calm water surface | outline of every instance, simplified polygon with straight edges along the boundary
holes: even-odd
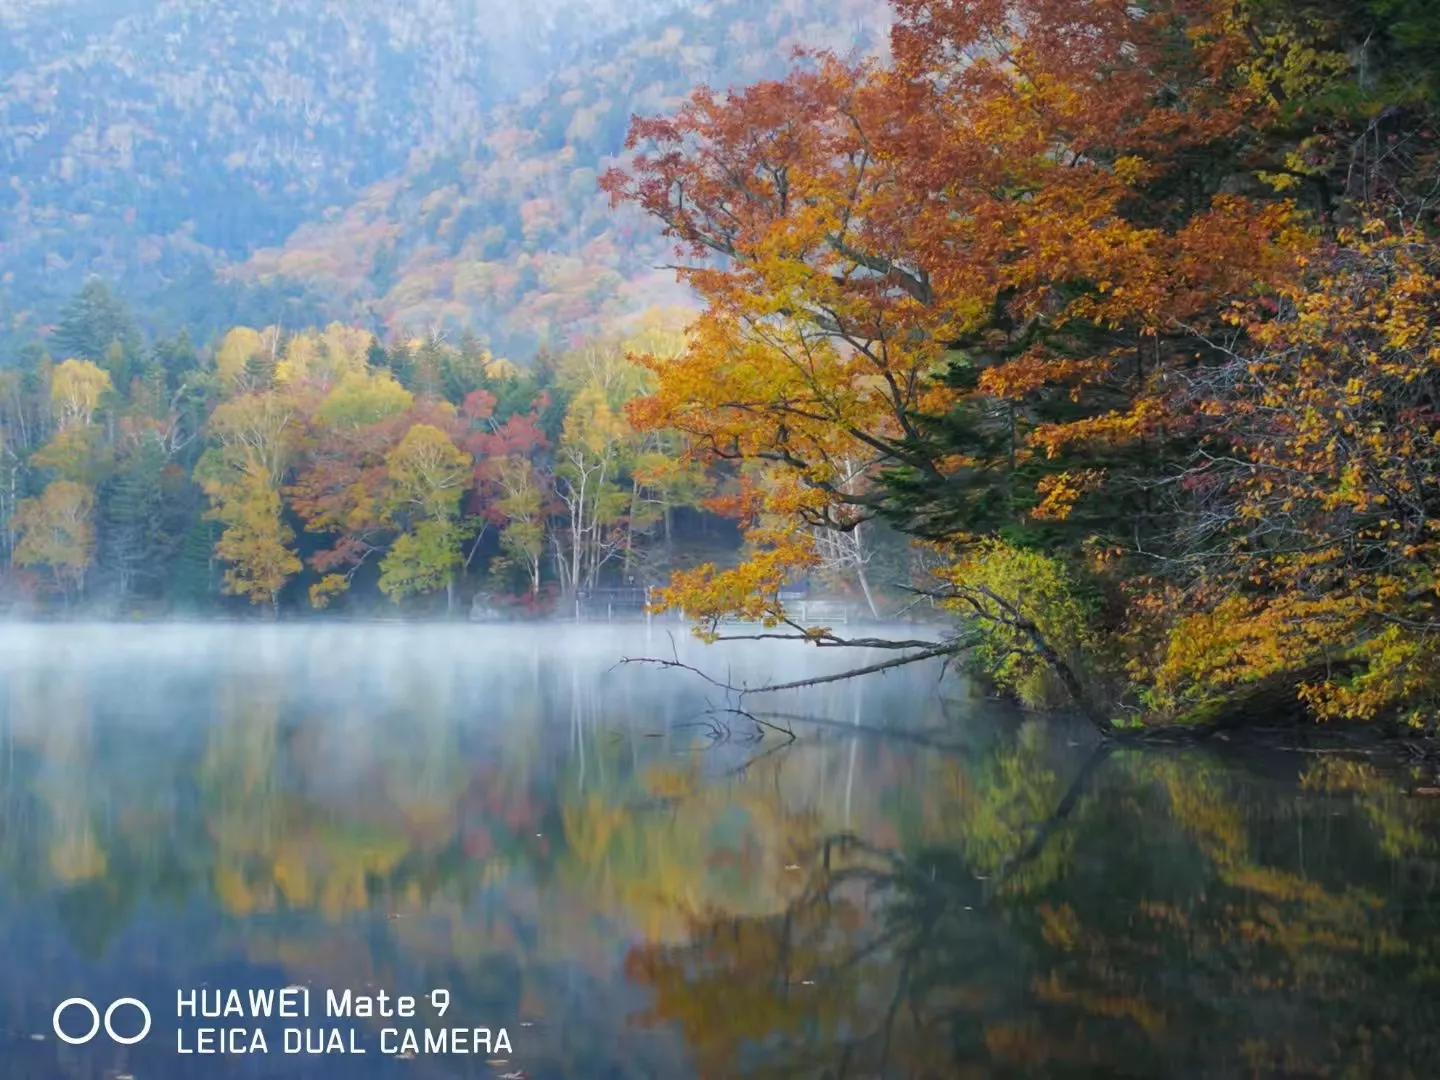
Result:
[[[1364,755],[1207,749],[1097,752],[1085,731],[1012,714],[926,669],[784,695],[763,706],[801,736],[793,745],[735,715],[719,741],[703,711],[723,701],[685,673],[613,666],[620,654],[670,653],[669,638],[637,628],[49,627],[0,630],[0,1077],[489,1076],[1416,1075],[1440,1074],[1440,800],[1409,794],[1434,778],[1374,767]],[[104,1004],[127,995],[149,1003],[155,1024],[143,1043],[63,1045],[50,1029],[53,1007],[75,994]],[[176,1019],[176,991],[280,988],[311,987],[312,1017],[297,1021]],[[709,652],[680,637],[679,654],[740,679],[794,678],[855,660],[777,644]],[[385,1028],[506,1028],[509,1052],[402,1057],[381,1045]],[[443,1019],[423,1000],[415,1020],[327,1020],[324,989],[452,996]],[[207,1057],[178,1054],[212,1024],[262,1030],[270,1053]],[[344,1028],[364,1055],[284,1055],[284,1027]],[[83,1034],[89,1016],[72,1010],[65,1027]]]

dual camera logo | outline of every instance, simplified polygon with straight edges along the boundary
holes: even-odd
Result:
[[[141,1042],[151,1030],[151,1015],[145,1004],[135,998],[127,997],[116,999],[105,1010],[102,1016],[97,1006],[89,1000],[81,997],[72,997],[61,1002],[53,1012],[52,1025],[57,1037],[70,1045],[83,1045],[94,1039],[102,1026],[111,1040],[120,1045],[131,1045]],[[116,1012],[127,1005],[139,1014],[140,1024],[138,1033],[127,1035],[118,1034],[113,1023]],[[62,1027],[62,1016],[72,1008],[88,1013],[90,1018],[89,1030],[81,1035],[68,1034]]]

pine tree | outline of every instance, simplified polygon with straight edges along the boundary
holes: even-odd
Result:
[[[405,389],[413,391],[416,389],[416,365],[414,356],[409,346],[402,343],[391,348],[388,356],[389,366],[396,379]]]
[[[166,385],[172,390],[177,389],[184,381],[186,376],[195,372],[199,367],[199,359],[194,345],[187,331],[182,330],[176,337],[162,340],[155,343],[150,352],[151,361],[164,372]]]
[[[84,359],[103,364],[112,358],[112,346],[120,346],[118,356],[128,363],[138,358],[141,352],[140,336],[128,307],[102,280],[91,280],[63,309],[54,338],[59,355]]]
[[[124,460],[107,490],[101,538],[103,568],[113,575],[121,600],[136,594],[142,582],[154,582],[162,575],[165,558],[173,547],[166,525],[166,502],[163,480],[166,457],[162,447],[152,439],[141,442]]]
[[[185,533],[174,566],[174,573],[170,582],[169,595],[176,610],[184,612],[201,612],[213,607],[219,594],[219,580],[214,552],[221,530],[218,523],[197,517]]]

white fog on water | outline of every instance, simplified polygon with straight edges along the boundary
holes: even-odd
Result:
[[[558,718],[535,712],[536,698],[565,694],[621,731],[669,731],[677,720],[710,715],[753,732],[753,725],[724,710],[741,705],[741,694],[711,684],[706,676],[736,689],[826,676],[889,658],[883,650],[818,648],[796,641],[730,641],[705,644],[675,621],[595,625],[559,622],[502,626],[333,622],[288,624],[171,623],[130,626],[110,622],[0,626],[0,677],[11,691],[5,715],[14,730],[89,723],[98,713],[109,721],[170,729],[180,724],[204,728],[215,721],[217,687],[232,703],[252,698],[317,723],[385,726],[385,737],[405,739],[407,730],[424,721],[483,731],[548,727]],[[861,701],[884,699],[924,711],[943,698],[971,692],[954,674],[942,688],[938,660],[879,679],[871,686],[861,681],[749,697],[745,710],[805,712],[827,721],[858,721]],[[645,662],[683,662],[694,671]]]

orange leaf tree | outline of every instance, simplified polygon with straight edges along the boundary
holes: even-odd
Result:
[[[702,90],[670,118],[636,120],[631,132],[632,163],[602,181],[614,200],[635,202],[661,221],[683,261],[678,271],[706,304],[681,357],[651,361],[658,388],[631,410],[638,425],[679,429],[713,459],[757,463],[780,478],[764,485],[748,560],[731,570],[705,566],[676,580],[666,598],[713,625],[726,614],[790,623],[777,595],[784,580],[814,564],[813,526],[845,530],[879,514],[951,551],[987,534],[1067,558],[1095,583],[1091,617],[1115,627],[1127,618],[1122,579],[1147,569],[1188,583],[1189,569],[1168,570],[1181,542],[1180,512],[1163,489],[1189,468],[1201,432],[1190,421],[1196,402],[1176,389],[1196,370],[1227,369],[1237,305],[1295,294],[1321,237],[1306,212],[1322,201],[1306,185],[1326,171],[1305,155],[1315,144],[1295,135],[1298,99],[1327,92],[1348,65],[1321,37],[1329,23],[1244,0],[1166,0],[1140,5],[1098,0],[897,0],[891,63],[853,63],[812,55],[791,77],[722,96]],[[993,573],[943,573],[937,595],[1004,641],[1030,641],[1041,658],[1059,655],[1027,616],[1024,581],[997,592]],[[1300,186],[1304,207],[1273,190]],[[1003,566],[1015,563],[993,545],[984,549]],[[954,565],[984,568],[985,560],[963,556]],[[834,636],[796,625],[815,641]]]

